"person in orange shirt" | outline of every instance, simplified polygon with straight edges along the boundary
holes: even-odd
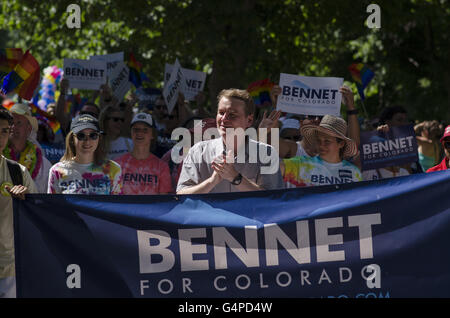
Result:
[[[154,124],[152,116],[146,113],[137,113],[134,117],[131,123],[131,135],[133,142],[133,147],[132,151],[114,159],[122,167],[123,194],[130,195],[138,195],[165,194],[174,192],[171,180],[171,176],[168,164],[150,152],[151,143],[154,136]]]

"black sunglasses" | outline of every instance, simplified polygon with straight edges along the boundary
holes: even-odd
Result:
[[[445,143],[444,141],[444,146],[445,148],[450,150],[450,141],[446,141]]]
[[[96,132],[93,132],[89,134],[86,134],[82,132],[78,132],[80,133],[75,134],[76,138],[81,141],[86,141],[88,138],[92,140],[97,140],[99,137],[100,133]]]
[[[122,123],[126,120],[124,118],[116,117],[108,117],[108,120],[114,120],[112,121],[117,122],[121,121]]]

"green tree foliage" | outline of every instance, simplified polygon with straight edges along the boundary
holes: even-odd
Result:
[[[62,67],[63,57],[86,58],[92,55],[123,51],[127,54],[132,52],[144,66],[145,73],[154,81],[153,86],[162,87],[164,63],[173,63],[177,57],[184,67],[208,72],[207,87],[211,105],[215,105],[215,97],[222,88],[237,87],[245,88],[251,82],[268,77],[278,83],[280,72],[313,76],[341,76],[357,93],[347,68],[352,62],[365,62],[372,68],[376,75],[366,90],[365,106],[370,116],[374,117],[386,106],[400,104],[407,108],[411,117],[420,120],[436,118],[450,120],[450,92],[449,41],[448,36],[450,7],[447,0],[424,0],[376,1],[381,8],[381,29],[370,29],[364,24],[369,14],[365,9],[372,1],[287,0],[283,1],[263,0],[235,0],[221,1],[199,0],[139,0],[131,2],[108,0],[85,0],[79,2],[82,14],[81,29],[68,29],[66,7],[74,1],[39,2],[26,0],[4,1],[0,12],[1,46],[30,48],[43,67],[55,64]]]

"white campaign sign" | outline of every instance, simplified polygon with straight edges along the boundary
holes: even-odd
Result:
[[[122,52],[117,52],[119,53],[114,53],[102,55],[91,56],[89,59],[92,60],[102,61],[106,62],[107,70],[107,76],[110,76],[112,71],[117,64],[119,62],[123,62],[124,60],[124,53]]]
[[[120,101],[124,98],[125,94],[130,90],[131,86],[129,79],[129,69],[125,62],[117,62],[110,72],[109,79],[109,86],[110,86],[114,96]]]
[[[172,111],[178,98],[178,95],[183,83],[184,79],[184,75],[180,64],[177,58],[172,71],[170,77],[164,86],[163,95],[168,109],[168,113],[171,114]]]
[[[327,77],[314,77],[302,76],[280,73],[280,85],[282,92],[277,99],[277,110],[290,113],[321,116],[328,114],[336,116],[340,116],[340,111],[342,95],[339,90],[343,83],[343,78]]]
[[[106,62],[102,61],[90,60],[72,59],[64,58],[64,78],[68,79],[69,83],[69,88],[74,88],[92,90],[98,90],[102,84],[106,84],[106,78],[107,74],[106,69]]]
[[[186,100],[192,101],[199,92],[203,91],[205,85],[206,77],[206,73],[199,71],[189,69],[181,68],[184,75],[185,79],[182,84],[181,91],[184,95]],[[173,69],[173,65],[165,63],[165,75],[164,79],[165,83],[167,82],[170,77],[171,73]]]

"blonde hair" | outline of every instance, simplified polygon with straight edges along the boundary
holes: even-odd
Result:
[[[71,131],[67,134],[65,142],[65,150],[64,154],[60,160],[60,162],[69,162],[75,160],[73,159],[76,155],[76,150],[74,142],[74,135],[73,131]],[[98,144],[96,149],[94,153],[94,163],[97,165],[101,165],[105,161],[106,155],[104,143],[104,139],[100,133]]]
[[[244,102],[245,104],[245,115],[253,115],[255,110],[255,106],[253,100],[253,99],[248,92],[249,91],[238,89],[233,88],[229,89],[225,89],[220,92],[217,97],[218,104],[223,97],[228,98],[235,98]]]

